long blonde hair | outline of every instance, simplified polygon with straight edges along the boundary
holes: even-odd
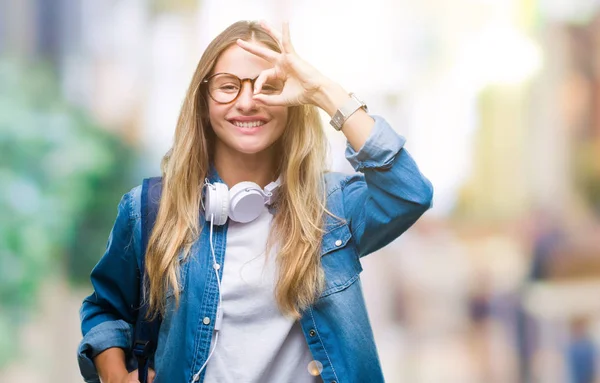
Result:
[[[222,52],[240,39],[259,42],[280,53],[278,45],[258,23],[247,21],[239,21],[227,28],[211,42],[200,59],[188,90],[178,119],[173,146],[164,157],[162,163],[162,195],[155,225],[149,240],[146,256],[146,268],[148,275],[146,287],[150,318],[165,311],[167,289],[173,289],[175,300],[179,302],[179,282],[180,253],[187,259],[192,244],[198,239],[201,231],[199,224],[201,185],[209,170],[214,148],[215,135],[209,123],[207,95],[200,82],[210,74]],[[316,107],[307,105],[289,107],[287,125],[281,138],[276,143],[281,160],[278,171],[282,181],[276,206],[276,211],[267,243],[267,253],[279,244],[276,259],[278,270],[278,278],[275,290],[275,298],[282,313],[298,318],[302,310],[313,304],[323,289],[324,277],[320,262],[320,250],[323,232],[322,227],[325,211],[325,194],[323,176],[325,169],[327,144]]]

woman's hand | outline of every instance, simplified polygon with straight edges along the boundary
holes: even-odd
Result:
[[[275,67],[261,72],[255,83],[254,98],[267,105],[274,105],[289,106],[305,104],[317,105],[317,95],[329,80],[297,55],[290,40],[289,25],[284,22],[282,35],[264,22],[259,23],[279,45],[282,53],[277,52],[257,43],[240,40],[236,43],[243,49],[272,63]],[[284,81],[282,93],[269,95],[260,93],[263,85],[268,79]]]
[[[139,383],[139,381],[138,370],[136,369],[127,375],[127,377],[119,383]],[[149,368],[148,371],[148,376],[147,383],[152,383],[154,380],[155,375],[155,371],[154,370]]]

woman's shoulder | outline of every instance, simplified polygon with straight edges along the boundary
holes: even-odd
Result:
[[[132,219],[137,219],[141,217],[142,198],[143,188],[144,184],[155,186],[162,182],[162,177],[152,177],[143,179],[141,184],[139,184],[131,189],[126,193],[124,195],[122,199],[121,204],[125,204],[127,208]],[[160,188],[157,195],[156,188],[151,195],[160,198]]]
[[[141,202],[142,184],[139,184],[131,189],[126,193],[122,197],[120,205],[120,209],[125,209],[130,219],[137,219],[141,217]]]

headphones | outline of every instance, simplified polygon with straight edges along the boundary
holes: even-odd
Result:
[[[212,216],[212,224],[222,226],[229,218],[236,222],[243,223],[251,222],[261,214],[264,205],[270,205],[275,201],[280,184],[280,177],[275,181],[270,183],[263,189],[256,183],[247,181],[241,182],[228,189],[228,186],[224,183],[219,182],[211,183],[206,179],[203,187],[205,194],[202,203],[205,213],[205,217],[208,221]]]

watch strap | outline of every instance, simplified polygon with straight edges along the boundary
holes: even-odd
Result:
[[[350,98],[336,111],[330,122],[330,123],[335,129],[339,131],[342,127],[346,120],[359,109],[363,109],[368,112],[368,109],[365,103],[357,97],[354,93],[349,93]]]

